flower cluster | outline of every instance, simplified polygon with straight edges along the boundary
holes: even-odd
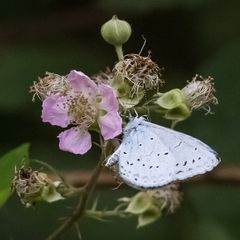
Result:
[[[92,146],[91,136],[87,129],[93,129],[100,132],[104,139],[105,140],[112,139],[119,135],[122,131],[122,120],[118,112],[118,102],[114,90],[109,85],[103,84],[98,85],[86,75],[84,73],[73,70],[65,77],[59,77],[59,75],[52,75],[57,77],[55,78],[50,78],[48,76],[34,85],[35,94],[40,95],[43,100],[42,107],[42,121],[64,128],[69,127],[69,128],[58,135],[59,141],[59,148],[64,151],[68,151],[77,154],[85,154]],[[43,89],[46,91],[41,91],[38,89]],[[59,82],[61,87],[56,83]],[[55,84],[51,84],[51,82],[55,82]]]
[[[60,149],[76,154],[85,154],[92,146],[91,132],[95,130],[105,140],[112,140],[107,142],[101,141],[99,145],[102,151],[98,166],[89,182],[78,191],[63,182],[54,182],[44,173],[27,169],[21,169],[17,171],[13,182],[13,187],[25,205],[32,205],[38,201],[44,201],[51,202],[71,196],[78,192],[86,197],[86,201],[82,201],[77,209],[84,209],[89,196],[95,185],[105,157],[113,153],[114,161],[119,158],[118,153],[114,154],[113,149],[120,145],[121,139],[115,138],[121,134],[129,116],[135,113],[143,114],[153,112],[172,122],[172,128],[178,122],[182,121],[191,116],[194,110],[202,109],[210,111],[210,105],[218,103],[215,93],[213,78],[203,78],[197,74],[183,89],[177,88],[164,92],[160,92],[162,86],[165,82],[162,77],[162,68],[152,60],[150,54],[143,56],[139,54],[123,54],[122,45],[128,41],[132,32],[130,24],[113,16],[113,18],[102,26],[101,33],[104,40],[114,46],[117,54],[118,60],[113,67],[90,77],[79,71],[73,70],[65,76],[48,72],[44,78],[39,78],[30,89],[33,94],[33,101],[37,96],[42,102],[42,121],[64,129],[58,136]],[[119,199],[121,203],[112,211],[96,211],[96,204],[89,211],[85,209],[85,214],[100,219],[105,216],[116,216],[125,217],[134,216],[138,218],[138,227],[145,226],[159,219],[164,212],[172,213],[180,206],[182,195],[178,184],[174,183],[164,186],[159,189],[148,189],[139,192],[133,197]],[[119,175],[120,164],[116,164],[111,169],[116,172],[116,179],[120,180]],[[152,178],[150,170],[146,179]],[[132,161],[140,161],[140,159],[128,159]],[[133,167],[130,163],[126,159],[126,163]],[[141,173],[145,168],[139,168]],[[132,142],[126,141],[131,146]],[[173,181],[180,178],[172,178]],[[133,177],[140,175],[136,173]],[[125,156],[134,156],[130,154]]]

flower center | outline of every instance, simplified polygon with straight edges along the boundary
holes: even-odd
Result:
[[[88,127],[94,123],[96,118],[96,108],[91,104],[89,102],[87,98],[81,95],[77,95],[79,96],[70,97],[70,98],[68,101],[69,106],[69,110],[68,115],[69,115],[71,120],[71,124],[77,125],[81,125],[87,127]]]

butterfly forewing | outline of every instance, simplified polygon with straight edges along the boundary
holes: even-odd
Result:
[[[166,145],[165,145],[156,137],[154,133],[147,131],[142,131],[140,125],[135,129],[128,135],[124,138],[121,146],[121,150],[119,154],[119,172],[121,177],[130,185],[137,188],[151,188],[160,186],[172,181],[174,172],[174,161],[173,156]]]

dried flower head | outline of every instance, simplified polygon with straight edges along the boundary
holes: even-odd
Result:
[[[47,97],[51,95],[65,95],[68,90],[67,79],[67,77],[66,76],[62,76],[54,73],[46,72],[46,76],[42,78],[40,78],[39,76],[38,81],[34,81],[32,86],[30,88],[30,92],[33,93],[33,100],[34,102],[36,95],[40,100],[44,100]]]
[[[210,104],[214,104],[214,105],[218,104],[218,100],[217,99],[214,95],[215,91],[213,80],[214,79],[209,76],[208,78],[203,78],[203,77],[199,75],[195,75],[191,81],[181,90],[186,99],[187,104],[191,110],[199,109],[203,109],[207,111],[207,113],[209,113],[211,109],[210,108]]]
[[[132,91],[133,93],[138,92],[139,88],[151,89],[155,89],[162,85],[164,82],[162,78],[162,74],[161,72],[163,69],[159,67],[156,63],[151,60],[150,56],[144,57],[137,54],[128,54],[123,61],[119,61],[115,66],[113,70],[113,74],[116,76],[120,76],[125,80],[129,81],[131,83],[132,87]]]
[[[182,200],[182,193],[179,189],[179,184],[171,184],[164,187],[158,189],[152,190],[148,190],[147,193],[151,196],[153,200],[155,205],[162,209],[164,209],[169,213],[174,213],[177,208],[179,208]]]
[[[49,202],[55,201],[63,198],[55,189],[55,183],[58,184],[57,182],[53,182],[46,174],[42,172],[34,171],[30,168],[21,168],[17,170],[15,170],[15,176],[12,183],[12,190],[15,191],[20,198],[22,203],[28,207],[31,206],[35,205],[36,202],[39,201],[43,200]]]

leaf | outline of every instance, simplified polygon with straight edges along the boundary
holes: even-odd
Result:
[[[152,206],[148,206],[150,207],[144,211],[138,218],[138,224],[137,228],[139,228],[147,225],[154,222],[160,218],[161,214],[161,210],[155,206],[154,205],[150,205]]]
[[[58,193],[54,185],[51,185],[43,187],[42,193],[41,195],[42,199],[49,203],[64,199],[60,193]]]
[[[129,96],[120,97],[119,100],[118,98],[120,104],[126,109],[129,109],[135,106],[141,101],[144,96],[144,93],[142,92],[137,93],[139,94],[134,94],[134,96],[133,97]]]
[[[5,203],[10,196],[11,194],[11,187],[12,181],[14,177],[15,171],[15,166],[20,167],[29,163],[29,144],[25,143],[14,149],[10,151],[0,158],[0,208]]]
[[[137,214],[137,215],[142,213],[148,209],[151,204],[151,198],[145,192],[141,192],[137,194],[131,199],[130,203],[125,211],[133,214]]]
[[[176,107],[184,102],[184,97],[180,89],[173,89],[165,93],[160,97],[159,98],[155,103],[161,107],[165,109],[172,109]]]

